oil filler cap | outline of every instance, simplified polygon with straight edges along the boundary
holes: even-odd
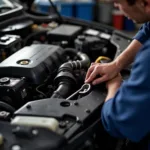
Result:
[[[2,78],[0,80],[1,85],[2,84],[6,84],[10,82],[10,78],[6,77]]]

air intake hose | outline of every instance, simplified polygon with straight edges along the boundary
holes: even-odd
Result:
[[[74,70],[78,70],[86,68],[88,68],[90,64],[90,60],[88,56],[85,54],[81,52],[77,52],[73,49],[66,49],[66,51],[64,52],[69,53],[76,54],[77,56],[80,60],[69,62],[67,62],[61,65],[58,71],[58,73],[55,79],[56,86],[57,84],[58,86],[57,90],[53,92],[52,98],[65,98],[70,95],[70,94],[74,88],[75,87],[76,87],[77,82],[75,77],[74,74]]]

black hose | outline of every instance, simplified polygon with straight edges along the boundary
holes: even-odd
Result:
[[[5,109],[3,110],[7,111],[11,113],[14,113],[15,112],[15,108],[14,108],[10,105],[4,102],[0,101],[0,109]]]
[[[63,70],[67,70],[72,72],[74,70],[83,69],[84,68],[88,68],[90,64],[90,60],[88,56],[85,54],[81,52],[78,52],[77,55],[81,60],[74,61],[65,63],[64,64],[60,66],[59,71],[59,72]]]
[[[58,87],[54,92],[52,96],[54,99],[54,97],[57,98],[65,98],[70,95],[70,94],[75,87],[77,83],[76,79],[74,75],[74,70],[78,70],[83,69],[89,67],[90,63],[90,59],[89,58],[86,54],[79,52],[74,51],[74,49],[66,49],[65,52],[71,52],[75,54],[80,58],[80,60],[64,63],[65,64],[61,65],[58,71],[58,73],[55,79],[55,84],[59,86]]]
[[[46,35],[47,31],[45,30],[43,31],[39,31],[31,34],[24,39],[23,46],[27,46],[26,45],[30,39],[36,36],[38,36],[44,34]]]
[[[80,60],[68,62],[63,64],[63,65],[60,66],[59,70],[61,71],[62,69],[67,68],[70,70],[80,69],[84,68],[88,68],[90,64],[90,60],[89,58],[85,53],[79,52],[75,49],[71,48],[68,48],[64,49],[64,54],[67,55],[77,56],[79,59]]]
[[[13,24],[17,22],[21,22],[21,21],[26,19],[30,19],[34,21],[38,21],[43,23],[44,22],[48,22],[54,20],[56,20],[57,16],[56,18],[56,15],[46,16],[37,16],[26,13],[28,12],[23,12],[23,14],[22,15],[18,17],[14,17],[6,20],[5,21],[1,21],[0,24],[0,28],[3,28],[11,24]]]
[[[3,28],[11,24],[13,24],[20,21],[25,20],[23,19],[28,19],[27,16],[22,15],[22,16],[11,18],[4,21],[1,21],[0,24],[0,28]]]
[[[49,22],[55,20],[56,20],[57,16],[57,15],[43,16],[37,16],[30,14],[26,12],[24,12],[24,15],[28,18],[34,20],[32,21],[37,21],[42,23],[45,22]]]
[[[73,53],[74,56],[77,55],[77,50],[76,50],[72,48],[65,48],[64,50],[64,54],[67,54],[65,55],[70,54],[72,55]]]
[[[81,60],[80,63],[81,61],[81,67],[84,68],[88,68],[90,65],[90,61],[89,57],[85,54],[81,52],[78,52],[77,55]]]
[[[82,65],[84,66],[88,65],[86,66],[89,67],[90,63],[89,57],[85,54],[81,52],[79,52],[75,49],[71,48],[68,48],[64,49],[64,54],[73,56],[77,56],[81,61]]]
[[[68,91],[71,91],[71,86],[73,85],[69,82],[61,82],[58,87],[57,90],[56,89],[51,97],[52,98],[66,98],[68,96],[68,92],[71,93]]]

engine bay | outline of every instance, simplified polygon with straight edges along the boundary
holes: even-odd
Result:
[[[0,146],[2,146],[2,150],[6,150],[10,149],[15,150],[48,150],[46,149],[55,150],[97,150],[101,148],[107,150],[112,149],[117,140],[107,135],[101,124],[100,113],[107,91],[105,87],[105,83],[95,86],[84,83],[86,73],[91,63],[95,61],[98,57],[103,56],[107,57],[113,60],[126,48],[131,41],[129,37],[111,27],[93,22],[88,22],[72,18],[53,16],[55,17],[27,13],[17,4],[16,9],[12,12],[4,15],[0,15],[3,19],[0,24],[0,111]],[[121,72],[124,80],[128,79],[130,72],[130,66]],[[111,141],[113,144],[106,144]]]

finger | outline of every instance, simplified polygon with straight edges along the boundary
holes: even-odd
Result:
[[[86,73],[85,82],[89,77],[92,72],[93,72],[94,68],[94,66],[91,66],[88,70],[87,75]]]
[[[90,74],[88,79],[85,81],[89,83],[90,82],[97,76],[98,72],[98,71],[97,67],[94,67],[94,69],[91,74]]]
[[[108,80],[107,75],[105,75],[101,77],[96,79],[91,83],[94,85],[96,85]]]
[[[94,62],[90,64],[92,65],[90,66],[97,64]]]

